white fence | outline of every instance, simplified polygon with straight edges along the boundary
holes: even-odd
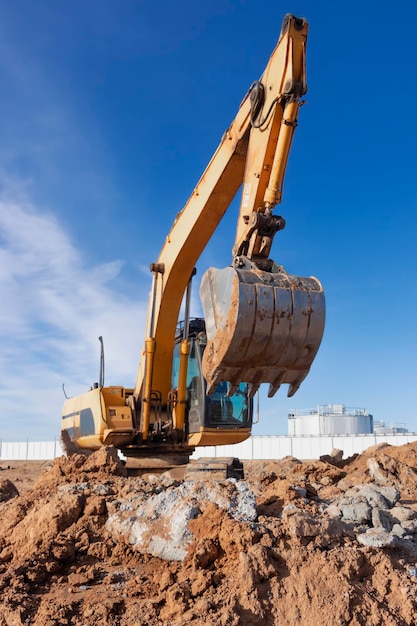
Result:
[[[254,436],[240,444],[229,446],[217,446],[201,448],[197,448],[193,456],[195,458],[201,457],[234,456],[244,460],[257,459],[278,459],[288,456],[293,456],[299,459],[317,459],[321,456],[329,453],[335,448],[343,450],[344,459],[356,453],[360,453],[369,447],[383,442],[398,446],[417,440],[417,433],[407,433],[394,435],[378,435],[374,434],[358,435],[307,436]]]
[[[36,442],[4,442],[0,441],[0,461],[15,460],[50,460],[62,455],[63,453],[59,441],[55,440],[56,441]]]
[[[407,433],[392,435],[378,435],[374,434],[360,435],[306,436],[254,436],[242,443],[228,446],[213,446],[196,449],[193,457],[219,457],[230,456],[237,457],[243,460],[258,459],[279,459],[289,455],[301,459],[318,459],[321,455],[328,454],[335,448],[343,450],[345,459],[355,453],[360,453],[370,446],[385,442],[389,444],[398,446],[417,440],[417,433]],[[0,442],[0,461],[19,460],[49,460],[62,455],[61,443],[57,440],[46,442]]]

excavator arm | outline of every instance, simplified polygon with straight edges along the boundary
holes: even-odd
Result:
[[[164,403],[170,392],[174,339],[180,307],[195,265],[241,186],[242,196],[233,255],[233,266],[223,270],[210,269],[203,278],[200,292],[206,319],[208,343],[203,366],[210,394],[220,381],[230,381],[232,392],[241,381],[249,383],[252,395],[262,382],[269,382],[271,396],[282,382],[288,382],[293,393],[307,373],[320,343],[324,321],[324,299],[320,283],[314,278],[306,279],[289,275],[269,257],[273,236],[286,225],[282,217],[273,215],[272,208],[281,201],[284,175],[298,116],[301,98],[306,93],[305,54],[308,26],[306,20],[287,15],[284,19],[279,40],[260,79],[250,87],[233,122],[224,134],[220,144],[184,208],[177,216],[156,263],[151,265],[153,280],[149,303],[146,337],[133,396],[135,405],[141,407],[140,427],[143,439],[147,438],[152,394],[157,390]],[[185,404],[184,371],[179,384],[177,402]],[[183,427],[183,407],[175,427]],[[187,343],[186,337],[182,349],[186,363]],[[266,359],[258,359],[267,347]]]

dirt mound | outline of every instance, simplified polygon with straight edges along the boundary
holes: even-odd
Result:
[[[113,625],[201,625],[224,626],[245,625],[332,626],[339,624],[376,626],[413,624],[417,601],[417,443],[401,447],[377,446],[344,461],[340,453],[305,463],[291,457],[276,461],[252,461],[245,463],[246,483],[187,484],[167,476],[129,477],[113,448],[104,448],[88,457],[79,454],[54,460],[32,489],[19,493],[10,483],[10,473],[3,479],[0,504],[0,626]],[[175,539],[182,550],[156,552],[147,548]]]
[[[0,503],[8,500],[19,495],[17,488],[15,486],[9,479],[0,477]]]

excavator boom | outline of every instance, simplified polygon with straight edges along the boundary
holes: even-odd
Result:
[[[221,270],[210,268],[203,277],[200,291],[207,328],[208,343],[203,363],[203,371],[208,384],[208,393],[212,393],[218,383],[225,380],[231,383],[231,393],[240,382],[248,382],[253,395],[261,383],[269,382],[271,396],[283,382],[290,384],[289,396],[295,392],[307,374],[320,344],[324,325],[324,294],[318,279],[296,277],[288,274],[269,257],[273,236],[286,225],[282,217],[273,215],[272,208],[281,201],[284,175],[298,116],[301,98],[306,93],[305,54],[308,26],[306,20],[287,15],[284,19],[278,43],[260,80],[254,82],[246,95],[234,120],[225,133],[220,144],[183,210],[178,214],[157,262],[151,266],[154,276],[154,285],[150,296],[147,340],[140,365],[134,393],[137,400],[141,399],[143,407],[149,406],[151,388],[159,390],[164,398],[171,388],[172,345],[182,298],[194,266],[240,187],[242,196],[231,267]]]

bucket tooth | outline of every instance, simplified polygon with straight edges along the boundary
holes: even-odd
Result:
[[[251,398],[253,398],[258,390],[260,385],[261,384],[255,384],[249,383],[248,392],[248,396]]]
[[[292,397],[298,390],[299,388],[300,387],[293,384],[290,384],[288,389],[287,396],[288,397]]]
[[[281,386],[280,384],[276,385],[269,384],[268,392],[267,396],[270,398],[274,397],[277,392],[280,388]]]
[[[207,385],[206,392],[209,397],[215,391],[217,384],[215,380],[214,379],[211,383],[207,382]]]
[[[206,391],[207,395],[210,395],[215,391],[218,384],[219,383],[226,380],[222,375],[223,373],[221,368],[217,368],[212,374],[210,380],[207,380],[207,387]]]
[[[296,380],[289,385],[289,388],[287,393],[287,397],[292,397],[298,390],[301,384],[307,375],[308,372],[306,372],[299,376],[298,376]]]
[[[281,386],[283,380],[285,376],[286,370],[281,372],[275,380],[274,382],[269,385],[268,393],[268,397],[272,398],[274,396]]]

